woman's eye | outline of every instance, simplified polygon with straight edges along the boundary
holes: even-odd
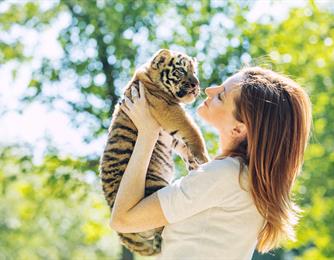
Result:
[[[222,96],[222,92],[218,94],[218,99],[221,101],[223,101],[221,94]]]

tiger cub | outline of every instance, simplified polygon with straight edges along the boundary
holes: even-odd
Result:
[[[139,79],[143,84],[146,98],[153,116],[161,126],[163,130],[159,133],[159,137],[155,146],[147,172],[145,191],[145,197],[166,186],[170,183],[174,174],[174,167],[172,155],[172,150],[176,151],[186,163],[189,170],[197,168],[199,164],[207,162],[209,158],[202,135],[196,125],[185,112],[180,103],[192,103],[200,92],[199,83],[195,73],[195,60],[186,55],[178,52],[162,49],[156,53],[152,60],[138,69],[126,88],[125,95],[131,99],[131,86],[139,87]],[[108,139],[100,163],[100,173],[104,193],[111,210],[112,210],[121,179],[133,150],[137,136],[137,129],[130,119],[119,107],[125,105],[121,101],[115,108],[109,130]],[[138,233],[118,233],[122,244],[132,251],[142,255],[154,255],[160,252],[162,227],[147,231]]]

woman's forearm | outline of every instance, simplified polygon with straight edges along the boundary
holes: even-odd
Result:
[[[148,167],[155,144],[158,138],[158,133],[144,132],[139,132],[135,146],[132,154],[122,178],[116,197],[115,202],[112,213],[112,221],[116,220],[121,221],[125,217],[127,212],[139,202],[144,197],[145,187],[145,183],[146,175]]]

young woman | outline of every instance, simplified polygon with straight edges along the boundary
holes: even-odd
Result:
[[[145,176],[148,165],[160,128],[149,112],[142,87],[133,102],[126,100],[125,110],[138,129],[138,138],[132,155],[121,182],[112,214],[111,227],[120,232],[138,232],[164,226],[162,250],[157,259],[251,259],[255,247],[261,252],[266,252],[278,246],[283,238],[293,238],[298,211],[290,197],[292,187],[302,166],[304,153],[309,137],[311,121],[311,105],[308,95],[297,83],[270,70],[254,67],[242,70],[226,80],[221,86],[206,88],[207,99],[198,107],[197,112],[201,118],[218,130],[220,137],[220,155],[164,188],[144,198]]]

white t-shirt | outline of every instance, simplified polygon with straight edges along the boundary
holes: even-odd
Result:
[[[257,210],[251,196],[247,191],[247,165],[240,177],[242,188],[239,183],[239,162],[237,158],[228,157],[221,160],[214,160],[202,165],[196,170],[190,171],[188,175],[175,180],[172,184],[158,190],[157,194],[164,214],[168,222],[162,233],[162,249],[156,260],[184,260],[188,259],[199,260],[217,259],[222,260],[234,260],[251,259],[257,243],[257,236],[264,224],[264,220]]]

